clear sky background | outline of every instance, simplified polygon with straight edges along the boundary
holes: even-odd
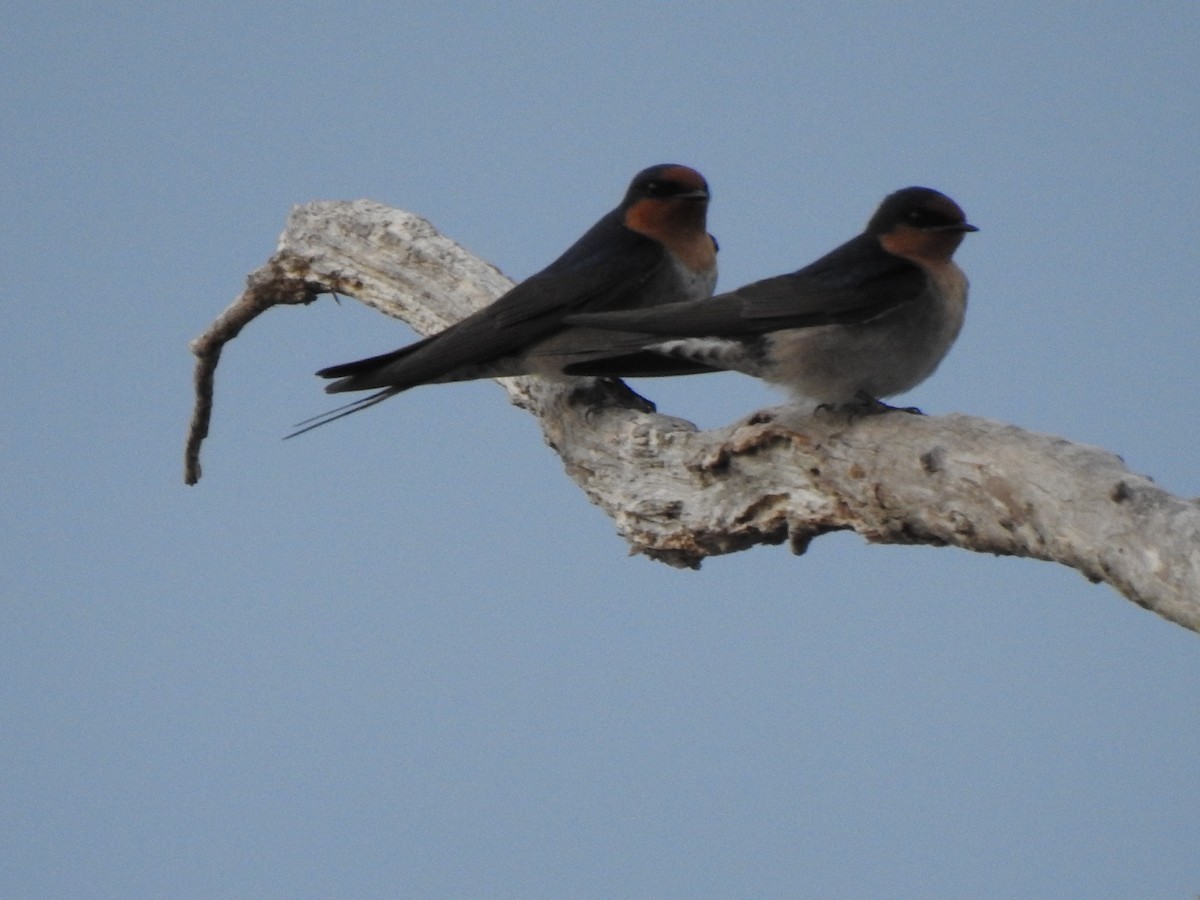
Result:
[[[290,425],[330,406],[313,370],[405,344],[412,332],[351,302],[270,311],[225,352],[200,486],[181,484],[181,448],[192,399],[188,346],[269,255],[293,203],[367,197],[416,212],[517,279],[542,268],[619,199],[635,170],[666,160],[693,165],[710,179],[724,288],[797,268],[856,233],[889,190],[920,183],[950,193],[980,228],[957,254],[973,285],[966,330],[936,376],[902,399],[932,413],[971,413],[1109,448],[1176,494],[1199,495],[1200,4],[611,3],[510,3],[8,4],[0,31],[0,252],[3,256],[0,609],[0,895],[7,897],[1047,897],[1182,898],[1200,893],[1200,638],[1055,565],[941,549],[876,547],[849,533],[820,538],[803,558],[761,547],[683,572],[627,555],[611,524],[566,477],[534,425],[492,382],[422,389],[286,444]],[[752,380],[731,376],[634,383],[666,412],[719,426],[781,398]]]

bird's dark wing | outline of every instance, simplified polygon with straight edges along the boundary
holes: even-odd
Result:
[[[652,350],[638,351],[582,361],[565,365],[563,370],[566,375],[631,378],[667,377],[712,373],[726,371],[721,368],[667,355]]]
[[[321,377],[342,379],[326,387],[331,392],[389,388],[401,390],[510,355],[562,329],[567,313],[614,310],[645,300],[643,288],[667,262],[663,246],[622,226],[615,214],[608,214],[551,265],[520,284],[493,303],[435,335],[387,354],[323,369],[316,373]]]
[[[615,331],[674,337],[700,337],[754,335],[785,329],[866,322],[917,296],[925,286],[926,276],[918,266],[855,239],[807,267],[792,273],[761,280],[707,300],[685,302],[662,307],[604,313],[571,314],[564,319],[568,324]]]
[[[646,299],[638,291],[667,261],[663,245],[623,226],[619,210],[605,216],[551,264],[525,281],[486,309],[494,314],[492,320],[496,328],[506,328],[551,314],[564,315],[569,312],[599,312],[641,305]]]

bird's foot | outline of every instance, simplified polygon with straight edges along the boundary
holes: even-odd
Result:
[[[570,402],[577,403],[597,408],[607,408],[614,407],[634,410],[645,413],[656,413],[656,405],[651,401],[639,395],[618,378],[598,377],[587,381],[574,389],[570,396]]]
[[[894,412],[900,412],[916,415],[925,415],[918,407],[898,407],[890,405],[872,396],[864,391],[858,391],[850,402],[838,404],[830,403],[823,403],[817,406],[815,411],[819,413],[830,413],[839,412],[847,414],[852,418]]]

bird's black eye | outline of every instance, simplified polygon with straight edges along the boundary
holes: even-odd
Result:
[[[905,220],[911,225],[918,228],[933,228],[959,224],[959,220],[942,211],[920,207],[909,210],[905,216]]]
[[[648,179],[639,183],[637,187],[638,193],[643,197],[663,199],[672,199],[682,197],[690,199],[707,198],[707,191],[705,187],[691,184],[668,176]]]

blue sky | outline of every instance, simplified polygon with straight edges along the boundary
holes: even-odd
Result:
[[[1177,495],[1200,495],[1195,225],[1200,214],[1200,6],[849,3],[818,11],[793,4],[349,4],[9,5],[0,35],[3,380],[0,684],[0,894],[13,897],[838,897],[1189,896],[1200,892],[1199,638],[1056,566],[941,549],[874,547],[847,533],[818,539],[804,557],[762,547],[684,573],[628,556],[609,521],[571,484],[529,420],[490,382],[422,389],[286,444],[289,425],[329,406],[313,370],[401,345],[411,332],[350,302],[270,311],[225,352],[201,485],[182,486],[181,447],[191,399],[188,345],[270,253],[292,204],[364,196],[417,212],[516,279],[540,269],[618,200],[635,170],[665,160],[696,166],[710,179],[724,288],[799,267],[857,232],[886,192],[919,183],[950,193],[980,228],[958,252],[973,287],[965,332],[937,375],[903,399],[933,413],[966,412],[1106,447]],[[716,427],[780,398],[754,381],[732,375],[636,385],[665,411]]]

